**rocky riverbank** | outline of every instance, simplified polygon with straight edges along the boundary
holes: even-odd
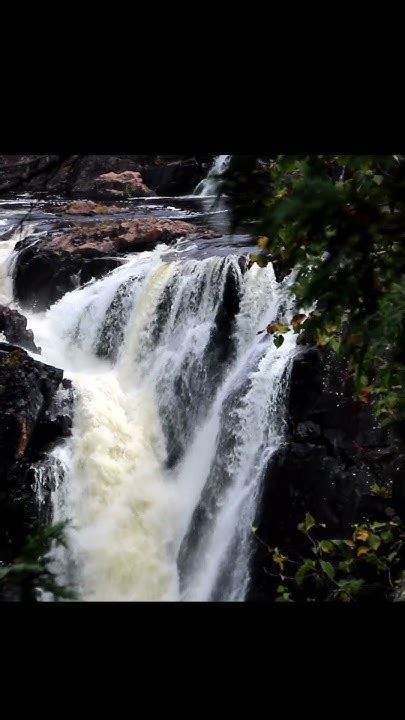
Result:
[[[44,488],[44,505],[42,509],[42,520],[35,489],[35,465],[46,461],[47,453],[56,442],[70,433],[73,403],[73,393],[70,382],[63,378],[63,371],[32,358],[20,345],[30,346],[36,350],[33,334],[26,330],[26,319],[18,312],[0,308],[0,320],[5,317],[8,323],[4,336],[13,337],[14,343],[0,342],[0,558],[3,562],[13,561],[20,551],[29,533],[36,529],[39,523],[50,521],[49,493],[52,488]],[[11,312],[12,322],[9,318]]]

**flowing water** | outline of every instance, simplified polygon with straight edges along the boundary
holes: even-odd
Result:
[[[72,437],[57,446],[37,475],[37,495],[41,502],[41,484],[53,476],[53,519],[70,519],[67,550],[58,548],[53,557],[53,568],[62,582],[71,583],[82,600],[243,600],[249,585],[249,562],[252,552],[252,528],[260,499],[263,475],[270,457],[283,440],[288,376],[295,350],[295,336],[287,332],[283,345],[277,350],[269,334],[258,334],[271,320],[289,321],[294,309],[288,279],[277,284],[271,265],[262,269],[255,265],[246,271],[243,259],[249,244],[247,236],[224,236],[221,241],[209,241],[196,246],[181,240],[174,249],[161,244],[152,251],[128,256],[123,264],[104,277],[66,295],[45,313],[25,313],[42,353],[39,360],[62,368],[75,387],[75,408]],[[156,207],[156,199],[136,206],[137,216],[150,212],[173,217],[202,216],[205,224],[226,228],[226,209],[209,217],[203,199],[171,199]],[[5,303],[12,303],[12,250],[21,230],[0,243],[0,292]],[[36,229],[42,231],[47,221],[39,208]],[[1,208],[0,218],[12,218],[12,208]]]
[[[220,178],[227,168],[231,159],[231,155],[218,155],[215,159],[209,172],[206,178],[198,184],[194,192],[195,195],[205,197],[215,197],[217,186]]]

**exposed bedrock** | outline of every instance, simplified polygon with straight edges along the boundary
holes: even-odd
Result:
[[[39,507],[34,487],[35,473],[33,466],[46,461],[47,454],[56,441],[70,434],[73,402],[73,393],[70,382],[63,379],[63,371],[32,359],[25,350],[15,345],[0,342],[0,551],[0,560],[8,563],[18,555],[29,533],[42,522],[50,522],[50,488],[43,488],[43,508]]]
[[[150,250],[159,243],[170,244],[182,237],[192,237],[196,239],[211,238],[219,235],[214,232],[183,221],[147,218],[134,220],[96,223],[63,227],[49,233],[34,242],[32,236],[16,244],[17,256],[14,271],[14,290],[15,296],[23,306],[30,306],[38,310],[43,310],[58,300],[66,293],[84,284],[93,278],[99,278],[121,264],[123,257],[129,253]]]
[[[32,330],[27,329],[27,319],[19,312],[6,306],[0,305],[0,338],[2,336],[7,342],[19,345],[35,353],[39,353],[40,349],[36,345],[34,341],[34,336]]]

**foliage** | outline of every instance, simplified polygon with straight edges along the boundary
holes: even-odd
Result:
[[[7,565],[0,565],[0,592],[6,589],[20,591],[23,599],[34,599],[37,589],[51,593],[55,599],[74,599],[74,594],[68,589],[58,584],[49,568],[47,555],[53,543],[65,546],[65,539],[64,535],[67,522],[60,522],[39,530],[28,537],[20,556],[14,563]]]
[[[271,557],[271,569],[265,572],[280,581],[276,590],[276,602],[312,601],[316,600],[346,602],[360,601],[370,599],[391,600],[403,582],[403,576],[405,529],[399,522],[374,522],[354,525],[352,534],[348,538],[338,539],[326,539],[322,537],[324,525],[318,524],[309,512],[298,528],[303,535],[305,554],[296,552],[285,554],[277,548],[272,548],[264,544]]]
[[[244,219],[259,218],[254,231],[261,252],[250,259],[264,265],[270,258],[284,273],[296,266],[295,293],[302,307],[316,308],[295,331],[322,346],[329,346],[347,359],[354,378],[356,398],[365,404],[373,400],[376,414],[405,438],[405,282],[405,158],[401,156],[281,156],[259,160],[250,156],[234,156],[221,185],[221,192],[226,193],[233,204],[234,226]],[[276,344],[283,342],[276,336]]]

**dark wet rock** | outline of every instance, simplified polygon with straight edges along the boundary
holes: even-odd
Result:
[[[93,278],[99,278],[120,265],[124,256],[129,253],[152,249],[158,243],[170,244],[180,237],[191,237],[198,239],[217,237],[215,232],[182,221],[147,218],[134,220],[99,223],[66,227],[52,232],[33,243],[31,238],[27,238],[16,245],[18,253],[14,271],[14,290],[15,296],[23,306],[31,306],[38,310],[45,309],[62,297],[65,293],[79,287]]]
[[[16,310],[5,306],[0,305],[0,334],[2,334],[8,342],[22,346],[35,353],[39,353],[40,349],[36,345],[34,341],[34,336],[32,330],[27,329],[27,319],[20,313]]]
[[[107,357],[114,361],[117,359],[118,353],[124,342],[125,327],[129,317],[136,285],[132,277],[119,287],[106,313],[104,322],[97,343],[97,354],[101,357]]]
[[[172,195],[191,194],[200,181],[205,178],[207,174],[207,168],[200,162],[195,159],[190,159],[186,160],[179,160],[175,162],[165,163],[154,165],[144,168],[143,173],[144,182],[150,187],[159,195]]]
[[[36,184],[41,186],[40,178],[44,179],[50,176],[50,175],[61,162],[61,155],[0,155],[0,190],[4,192],[29,185],[31,183],[34,188]]]
[[[69,385],[62,386],[63,371],[32,359],[22,348],[5,343],[0,343],[0,559],[4,562],[10,561],[18,554],[28,535],[40,523],[40,514],[33,484],[33,464],[46,461],[46,454],[58,438],[67,436],[70,432],[73,392]],[[48,495],[48,515],[50,507]]]

